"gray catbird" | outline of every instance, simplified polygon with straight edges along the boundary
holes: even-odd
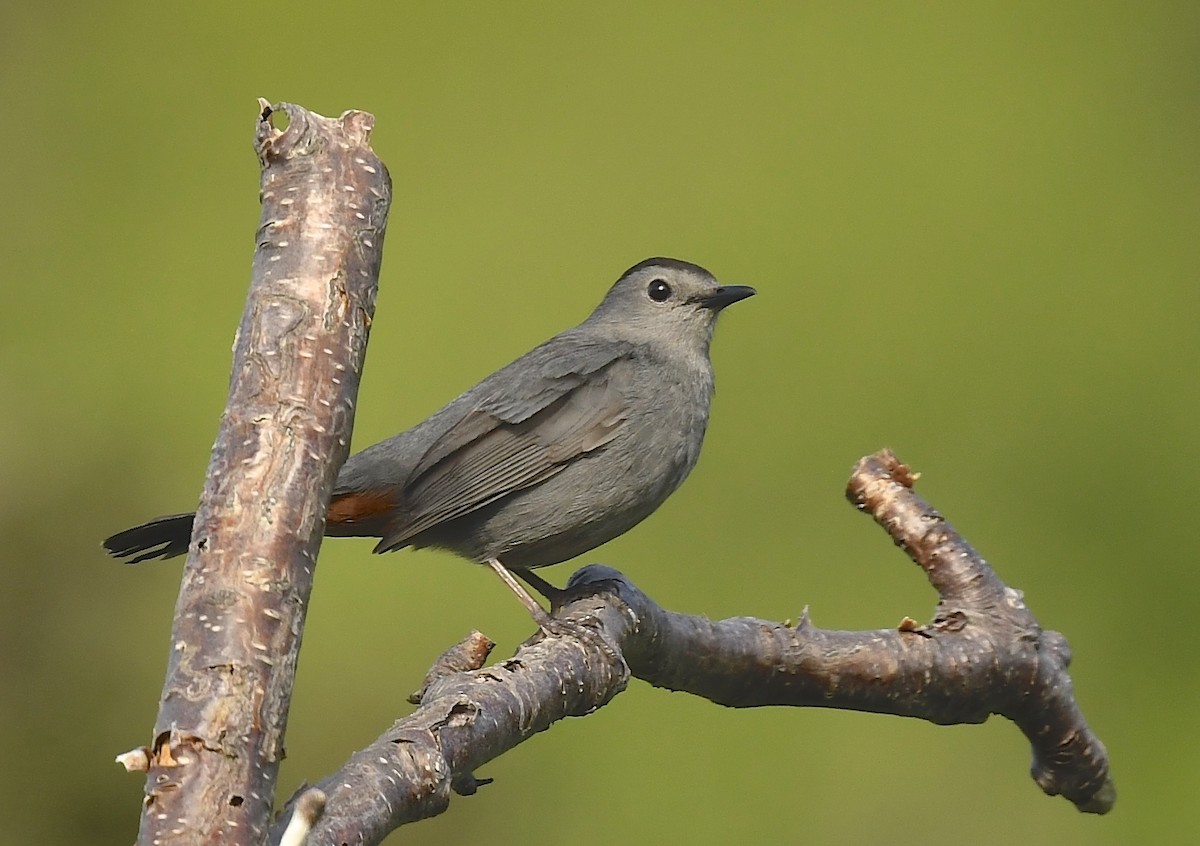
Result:
[[[708,351],[716,318],[722,308],[756,293],[750,286],[720,286],[710,273],[697,265],[669,258],[651,258],[625,271],[587,321],[554,337],[488,377],[415,427],[351,456],[341,470],[327,515],[325,535],[380,537],[376,552],[412,547],[439,547],[493,568],[528,606],[533,602],[504,567],[525,570],[565,561],[620,535],[651,514],[678,487],[696,463],[707,424],[714,380]],[[103,545],[111,555],[138,561],[187,553],[194,514],[162,517],[107,538]]]

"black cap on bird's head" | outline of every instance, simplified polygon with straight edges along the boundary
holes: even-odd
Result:
[[[669,335],[673,332],[692,336],[707,345],[717,313],[727,306],[754,295],[756,290],[748,286],[721,285],[711,273],[699,265],[672,258],[657,257],[644,260],[627,270],[614,285],[589,319],[633,327],[642,331]]]

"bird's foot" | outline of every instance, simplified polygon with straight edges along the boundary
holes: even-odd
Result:
[[[605,655],[623,660],[597,630],[580,622],[556,617],[541,606],[520,583],[509,569],[498,560],[493,558],[485,562],[501,579],[520,600],[538,626],[541,633],[544,637],[573,638],[602,650]],[[552,608],[562,607],[568,592],[555,587],[527,570],[520,570],[521,577],[551,601]]]

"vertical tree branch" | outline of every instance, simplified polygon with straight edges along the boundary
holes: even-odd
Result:
[[[368,146],[373,117],[356,111],[331,120],[286,103],[277,107],[291,123],[283,132],[271,125],[272,107],[263,100],[255,143],[262,166],[262,209],[249,296],[236,341],[229,398],[212,454],[176,608],[168,668],[150,758],[139,843],[262,843],[269,823],[300,642],[330,494],[338,470],[346,457],[375,297],[391,189],[387,171]]]

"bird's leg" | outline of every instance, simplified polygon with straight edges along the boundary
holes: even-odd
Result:
[[[573,636],[583,641],[595,644],[607,654],[616,655],[620,661],[624,661],[598,633],[577,622],[557,619],[540,606],[507,568],[497,558],[489,558],[485,562],[501,579],[518,598],[527,609],[543,634],[549,637]],[[547,595],[553,603],[555,597],[566,593],[526,570],[520,570],[521,576],[539,591]]]
[[[533,598],[525,588],[497,558],[489,558],[485,562],[517,597],[526,608],[542,630],[549,633],[553,627],[551,617]]]
[[[512,571],[514,575],[525,582],[536,591],[551,602],[551,610],[554,610],[562,605],[567,593],[565,590],[558,588],[534,573],[531,569],[519,569]]]
[[[609,644],[598,631],[578,622],[548,617],[554,628],[550,629],[539,622],[543,632],[548,635],[557,634],[569,634],[587,643],[595,645],[606,654],[622,664],[628,672],[624,657]],[[564,605],[569,597],[569,591],[556,587],[527,569],[517,569],[513,573],[551,601],[551,611],[556,611]]]

